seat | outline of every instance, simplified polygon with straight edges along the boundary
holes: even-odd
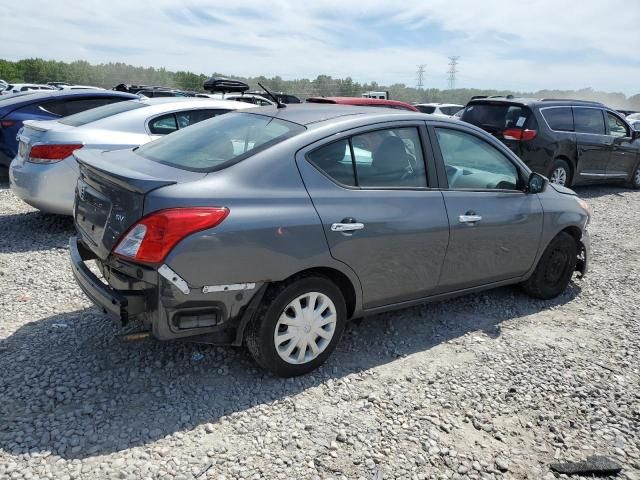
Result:
[[[363,175],[359,175],[360,185],[367,186],[404,186],[416,184],[415,171],[411,174],[412,164],[412,157],[407,153],[404,142],[401,138],[394,136],[387,136],[381,143],[372,153],[372,161],[370,170]]]

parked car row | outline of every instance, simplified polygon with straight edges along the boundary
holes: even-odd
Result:
[[[622,124],[611,124],[607,107],[577,102],[526,102],[520,99],[476,99],[465,107],[466,121],[420,113],[415,106],[393,100],[355,97],[319,97],[300,104],[274,104],[258,107],[250,103],[208,98],[141,98],[128,92],[43,92],[0,101],[0,121],[24,122],[10,170],[11,190],[38,209],[72,215],[78,234],[70,239],[71,266],[77,283],[93,302],[122,324],[137,319],[159,340],[190,338],[203,342],[246,346],[259,365],[281,376],[301,375],[321,365],[335,348],[348,319],[504,285],[517,284],[535,298],[550,299],[562,293],[576,271],[585,275],[590,258],[588,205],[572,191],[531,170],[539,166],[522,152],[521,144],[545,138],[548,121],[561,131],[554,122],[571,117],[573,130],[580,129],[585,107],[601,113],[606,135],[619,132],[617,147],[636,148],[637,139],[623,137]],[[63,117],[80,98],[105,102]],[[27,113],[41,115],[46,110],[49,121],[25,121]],[[64,108],[54,115],[50,103],[61,100]],[[102,275],[87,267],[94,261]]]
[[[553,298],[565,289],[575,270],[585,274],[589,258],[588,207],[571,191],[533,173],[511,150],[487,133],[467,123],[417,113],[409,109],[375,108],[324,102],[309,102],[300,105],[268,106],[225,113],[136,148],[107,151],[79,147],[72,152],[80,168],[73,211],[77,236],[70,239],[71,264],[77,283],[92,301],[122,323],[138,318],[159,340],[193,338],[203,342],[246,345],[258,364],[282,376],[302,375],[321,365],[334,350],[348,319],[506,284],[522,284],[526,292],[538,298]],[[85,264],[94,260],[103,276],[98,276]]]
[[[4,81],[0,81],[0,95],[7,95],[28,92],[33,92],[45,90],[45,91],[68,90],[104,90],[103,88],[84,85],[76,85],[63,82],[48,82],[47,84],[17,83],[11,84]]]

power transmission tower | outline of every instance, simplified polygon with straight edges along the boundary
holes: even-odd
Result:
[[[458,73],[457,67],[460,56],[450,56],[449,59],[448,81],[448,89],[455,89],[456,78],[456,74]]]
[[[417,84],[416,84],[418,89],[422,89],[424,84],[423,82],[424,78],[425,69],[426,65],[424,64],[420,64],[419,66],[418,64],[417,75]]]

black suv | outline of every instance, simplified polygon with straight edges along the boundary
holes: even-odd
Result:
[[[473,99],[466,106],[461,119],[485,130],[497,137],[511,149],[533,170],[549,177],[552,182],[567,186],[598,181],[625,181],[635,188],[640,188],[640,132],[634,131],[620,114],[600,103],[572,100],[544,99],[540,100],[508,97]]]

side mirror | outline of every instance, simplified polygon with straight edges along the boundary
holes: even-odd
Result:
[[[527,187],[527,193],[536,194],[544,192],[546,188],[548,183],[548,179],[542,175],[533,171],[528,178]]]
[[[640,139],[640,130],[638,130],[632,129],[631,136],[632,140]]]

